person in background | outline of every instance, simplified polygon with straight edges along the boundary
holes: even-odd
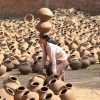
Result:
[[[58,75],[58,77],[64,81],[65,78],[64,75],[66,68],[68,68],[68,63],[67,59],[68,57],[66,53],[60,46],[56,45],[54,41],[51,40],[49,36],[43,33],[40,33],[40,37],[39,42],[43,50],[43,56],[42,63],[43,65],[41,66],[45,66],[47,59],[47,55],[50,59],[49,63],[46,67],[46,74],[47,76],[52,75]]]

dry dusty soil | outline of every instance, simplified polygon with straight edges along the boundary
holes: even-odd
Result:
[[[88,69],[73,70],[70,69],[70,67],[66,73],[66,82],[71,83],[72,83],[72,85],[76,88],[76,92],[77,100],[100,100],[100,64],[95,64],[97,65],[93,65],[87,68]],[[1,89],[3,80],[7,78],[8,76],[13,75],[18,77],[22,85],[26,86],[28,82],[28,81],[33,75],[33,73],[31,73],[27,75],[21,75],[18,70],[14,70],[10,72],[6,72],[3,76],[0,77],[0,87]]]

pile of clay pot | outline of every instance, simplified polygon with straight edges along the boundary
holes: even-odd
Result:
[[[48,33],[57,43],[60,46],[65,50],[68,55],[69,66],[74,70],[83,69],[89,67],[89,66],[97,63],[100,62],[100,16],[90,16],[87,14],[83,12],[79,11],[77,11],[73,8],[71,9],[58,9],[54,11],[53,10],[54,15],[51,20],[50,23],[52,23],[52,28],[51,32]]]
[[[69,64],[72,69],[74,69],[87,68],[89,65],[94,64],[99,61],[100,63],[100,16],[90,16],[84,12],[78,11],[72,8],[73,9],[58,9],[53,11],[53,15],[51,19],[49,21],[47,20],[42,21],[42,24],[38,24],[41,23],[39,18],[35,18],[32,14],[29,14],[25,16],[24,20],[16,19],[6,19],[0,20],[0,76],[4,74],[7,71],[12,71],[12,69],[18,69],[21,73],[22,74],[27,74],[32,72],[34,73],[38,73],[41,68],[42,49],[41,48],[39,43],[38,42],[40,32],[39,31],[43,32],[47,32],[48,35],[57,42],[58,45],[60,46],[65,50],[68,55]],[[52,24],[52,29],[51,27]]]
[[[65,83],[61,80],[56,77],[58,76],[50,76],[46,77],[43,75],[38,74],[38,75],[32,77],[29,81],[27,85],[28,86],[23,86],[20,82],[18,78],[14,76],[11,76],[6,79],[3,82],[3,86],[1,90],[0,88],[0,100],[76,100],[75,88],[69,83]]]

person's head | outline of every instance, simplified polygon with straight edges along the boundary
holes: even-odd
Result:
[[[39,43],[45,45],[47,45],[45,44],[49,41],[50,37],[47,35],[43,33],[40,33],[40,38]]]
[[[49,36],[44,33],[40,33],[40,38],[39,43],[45,45],[47,44],[47,42],[51,43],[56,44],[55,41],[52,40]]]

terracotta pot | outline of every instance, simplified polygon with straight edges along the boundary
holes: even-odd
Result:
[[[100,52],[98,52],[98,59],[100,63]]]
[[[32,14],[28,14],[24,17],[24,21],[32,22],[30,21],[34,20],[34,16]]]
[[[81,68],[85,68],[89,67],[90,63],[89,57],[87,56],[83,56],[81,60],[80,60],[82,64]]]
[[[5,73],[7,69],[6,66],[2,65],[0,65],[0,76],[1,76]]]
[[[14,100],[14,91],[9,88],[5,89],[7,90],[3,89],[0,89],[0,96],[3,98],[7,98],[5,99],[0,99],[3,100]]]
[[[14,66],[10,59],[5,59],[7,60],[4,60],[3,64],[6,66],[7,70],[7,71],[11,71],[14,67]]]
[[[5,88],[9,88],[13,90],[14,90],[20,86],[21,85],[17,77],[14,76],[10,76],[10,77],[3,81],[3,83]]]
[[[37,82],[41,85],[43,86],[46,79],[47,78],[43,75],[37,75],[32,78],[32,82]]]
[[[49,88],[55,93],[53,94],[58,94],[60,89],[61,89],[62,86],[64,86],[64,82],[61,80],[53,79],[49,81]]]
[[[41,85],[37,82],[33,82],[30,80],[27,86],[27,87],[30,91],[35,92],[39,91],[42,86],[43,85]]]
[[[84,50],[80,53],[81,57],[83,56],[87,56],[91,53],[89,51],[85,49],[86,50]]]
[[[28,89],[23,86],[18,87],[15,91],[14,100],[22,100],[22,98],[24,94]]]
[[[53,79],[57,79],[58,80],[59,79],[58,75],[49,75],[51,76],[47,76],[46,80],[48,84],[49,82],[49,81]]]
[[[69,45],[69,49],[72,50],[73,49],[77,49],[79,47],[73,42]]]
[[[39,98],[40,96],[39,100],[44,100],[44,97],[49,93],[54,94],[53,91],[48,88],[49,87],[44,86],[42,87],[41,88],[38,92],[39,94]]]
[[[44,100],[61,100],[61,99],[58,95],[54,95],[50,93],[48,94],[44,97]]]
[[[15,69],[18,68],[18,67],[20,64],[19,60],[13,56],[12,55],[11,60],[15,67],[14,66]]]
[[[76,97],[72,89],[73,88],[62,88],[64,89],[60,90],[59,95],[61,99],[62,100],[76,100]]]
[[[38,16],[42,22],[47,21],[52,17],[53,17],[53,14],[51,10],[47,8],[41,8],[38,12]]]
[[[96,59],[94,53],[90,53],[89,57],[90,63],[91,64],[95,64],[96,63]]]
[[[68,62],[71,63],[73,61],[71,60],[77,59],[75,60],[79,59],[75,56],[77,55],[73,55],[73,54],[68,57]]]
[[[41,22],[37,24],[36,29],[41,33],[46,33],[50,31],[52,27],[52,25],[48,22],[42,22],[41,24]]]
[[[25,61],[20,64],[18,70],[19,68],[20,73],[25,75],[32,72],[32,69],[30,63],[26,61],[25,63]]]
[[[38,61],[35,61],[33,65],[32,66],[32,71],[35,73],[39,73],[41,70],[42,66],[42,62]]]
[[[80,55],[79,51],[75,50],[73,50],[72,49],[71,54],[74,55],[79,59],[80,59]]]
[[[75,59],[74,59],[69,63],[70,67],[74,70],[77,70],[81,68],[82,64],[80,61],[81,60]]]
[[[39,94],[35,92],[26,91],[23,95],[22,100],[39,100]]]

